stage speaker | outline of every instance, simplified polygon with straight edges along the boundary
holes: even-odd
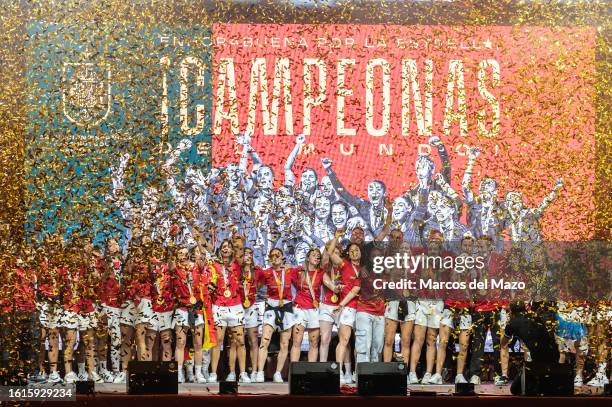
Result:
[[[340,394],[340,376],[339,365],[335,362],[291,362],[289,369],[289,395],[336,395]]]
[[[541,363],[527,362],[524,368],[524,383],[522,384],[523,394],[528,395],[561,396],[574,395],[574,386],[573,381],[574,379],[573,368],[570,364],[546,363]]]
[[[89,380],[90,381],[77,381],[75,386],[76,394],[83,395],[87,395],[94,394],[95,390],[95,386],[93,381]]]
[[[232,394],[237,394],[238,392],[238,382],[236,381],[223,381],[219,382],[219,394],[225,394],[223,395]]]
[[[606,396],[612,396],[612,384],[607,384],[605,385],[604,386],[604,390],[603,395]]]
[[[390,395],[407,396],[407,368],[405,363],[401,362],[394,362],[384,363],[382,362],[368,363],[357,363],[357,380],[358,394],[366,396],[369,395]]]
[[[128,394],[178,394],[178,366],[176,362],[129,361],[128,367],[127,390]]]
[[[457,396],[474,396],[475,394],[475,387],[473,383],[456,383],[455,386],[455,391],[454,395]]]

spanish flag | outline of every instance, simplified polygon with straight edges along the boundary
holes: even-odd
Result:
[[[209,282],[213,279],[216,273],[211,263],[208,267],[213,274],[209,275],[204,269],[201,274],[200,295],[202,302],[202,308],[204,320],[204,325],[203,329],[204,331],[203,346],[202,344],[203,350],[207,350],[217,345],[217,337],[212,310],[212,299],[208,287]]]

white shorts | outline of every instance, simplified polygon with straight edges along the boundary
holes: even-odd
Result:
[[[245,329],[255,328],[260,325],[260,317],[259,308],[258,304],[252,304],[249,308],[245,310],[244,321],[244,325]]]
[[[274,330],[278,329],[287,330],[293,327],[297,323],[296,318],[294,313],[290,312],[285,312],[283,318],[282,323],[282,327],[276,323],[276,312],[273,310],[266,310],[264,313],[263,324],[272,326]],[[272,299],[268,299],[267,304],[272,307],[277,307],[280,301]]]
[[[319,320],[319,310],[315,308],[309,309],[296,308],[294,308],[294,312],[296,319],[296,324],[302,325],[306,329],[317,329],[320,327]]]
[[[77,313],[72,311],[66,310],[64,310],[61,315],[60,320],[60,326],[67,329],[72,329],[77,330],[79,327],[79,319]]]
[[[136,324],[144,324],[155,325],[155,320],[156,314],[153,310],[151,300],[143,297],[139,303],[137,309],[136,320]]]
[[[189,315],[188,311],[179,308],[174,311],[174,316],[172,320],[172,330],[177,326],[183,326],[187,327],[191,325],[189,325]],[[195,326],[203,325],[204,323],[203,314],[197,314],[195,321]]]
[[[166,330],[173,329],[173,311],[167,311],[165,312],[155,312],[155,319],[153,325],[155,330],[159,332]]]
[[[350,327],[354,329],[355,328],[356,314],[356,309],[354,308],[348,307],[344,307],[341,312],[339,318],[339,326],[344,325],[350,326]]]
[[[119,318],[120,324],[130,326],[135,326],[137,321],[137,310],[132,301],[128,301],[121,309],[120,320]]]
[[[386,305],[384,317],[391,320],[395,321],[399,321],[399,301],[391,301]],[[407,301],[408,311],[407,315],[405,315],[403,321],[399,322],[405,322],[414,321],[416,317],[416,303],[413,301]]]
[[[440,325],[444,325],[452,329],[455,329],[454,322],[457,312],[447,308],[443,310],[442,315],[440,321]],[[472,318],[468,311],[460,315],[459,320],[459,329],[463,331],[471,329],[472,323]]]
[[[321,303],[319,309],[319,321],[324,321],[332,323],[338,325],[338,314],[333,311],[337,309],[337,305],[332,305]]]
[[[565,339],[555,335],[555,338],[560,352],[569,353],[576,353],[576,342],[579,348],[584,354],[588,354],[588,350],[589,346],[588,340],[586,336],[581,338],[577,340],[571,339]]]
[[[91,311],[93,312],[82,314],[77,314],[78,322],[78,331],[84,331],[90,329],[95,329],[98,324],[98,311]]]
[[[213,304],[212,309],[213,316],[215,325],[225,327],[234,327],[239,326],[244,324],[244,320],[245,312],[242,304],[231,306],[218,306]]]
[[[62,315],[62,309],[58,307],[53,307],[49,304],[45,302],[36,303],[39,313],[39,320],[42,327],[49,329],[54,329],[59,327],[61,315]]]
[[[101,307],[101,314],[103,314],[107,316],[107,326],[111,327],[114,326],[118,326],[120,323],[121,313],[121,309],[116,307],[108,306],[103,304]]]
[[[444,304],[442,300],[430,300],[427,299],[423,300],[418,300],[416,303],[416,312],[415,323],[416,325],[425,326],[429,328],[433,328],[437,329],[439,328],[443,310],[444,308]]]

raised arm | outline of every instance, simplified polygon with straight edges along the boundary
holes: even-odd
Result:
[[[284,168],[285,175],[284,184],[291,187],[295,186],[296,180],[295,175],[292,170],[295,160],[303,145],[305,141],[305,134],[299,134],[296,139],[295,145],[288,157],[286,162]]]
[[[435,182],[445,195],[449,197],[453,202],[457,210],[458,217],[461,214],[462,202],[458,194],[445,180],[442,174],[438,173],[435,177]]]
[[[557,179],[554,186],[552,190],[543,200],[536,210],[541,214],[549,205],[552,202],[556,199],[559,189],[560,191],[563,187],[564,183],[563,179],[559,178],[560,179]]]
[[[467,204],[471,204],[474,200],[474,196],[473,192],[471,188],[471,184],[473,168],[476,160],[480,153],[479,149],[476,147],[467,147],[467,154],[468,160],[464,175],[462,182],[462,187],[464,198]]]
[[[388,196],[385,199],[385,208],[387,211],[387,215],[384,226],[377,236],[375,236],[374,241],[383,241],[389,234],[392,222],[392,204]]]
[[[332,168],[332,160],[328,158],[323,158],[322,161],[323,168],[325,169],[334,189],[339,195],[349,206],[353,206],[360,212],[362,208],[368,202],[349,193],[347,191],[341,182],[340,182]]]
[[[447,183],[450,183],[451,177],[451,166],[449,156],[447,151],[444,145],[441,140],[438,136],[434,136],[429,139],[430,144],[437,149],[438,155],[441,161],[441,168],[439,172],[443,175]]]
[[[338,242],[338,236],[336,236],[330,242],[328,247],[326,247],[325,251],[329,257],[329,260],[333,263],[331,264],[338,267],[341,266],[343,262],[342,258],[334,253],[336,247]]]

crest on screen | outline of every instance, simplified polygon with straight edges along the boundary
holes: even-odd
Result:
[[[72,122],[80,126],[95,126],[105,120],[111,112],[111,72],[109,64],[97,64],[93,62],[77,62],[64,63],[63,72],[63,93],[62,98],[64,115]],[[92,53],[86,53],[85,57],[89,57]]]

